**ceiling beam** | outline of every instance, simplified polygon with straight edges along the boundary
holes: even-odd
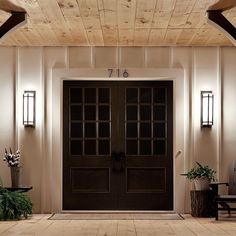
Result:
[[[26,14],[27,14],[24,8],[21,7],[16,5],[10,1],[8,0],[0,0],[0,10],[2,10],[11,14],[11,15],[0,27],[0,39],[2,42],[3,36],[5,36],[10,32],[21,26],[26,23],[27,17],[26,19]]]
[[[215,11],[219,10],[223,11],[228,10],[236,6],[236,0],[219,0],[218,2],[212,5],[208,8],[209,11],[213,10],[217,10]]]
[[[218,29],[224,33],[232,42],[236,47],[236,28],[231,23],[222,13],[223,11],[228,10],[235,7],[236,5],[236,0],[221,0],[219,1],[208,8],[207,13],[208,23],[211,24]]]
[[[4,11],[9,13],[16,12],[26,12],[25,9],[15,4],[9,0],[0,0],[0,9]]]
[[[10,17],[1,25],[0,30],[0,39],[7,34],[12,31],[26,23],[26,12],[12,12]]]

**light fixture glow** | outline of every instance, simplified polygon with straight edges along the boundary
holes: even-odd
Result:
[[[23,125],[26,127],[35,127],[35,102],[36,92],[34,91],[24,91],[23,98]]]
[[[213,110],[214,94],[213,96],[212,91],[201,91],[201,127],[211,127],[213,124]]]

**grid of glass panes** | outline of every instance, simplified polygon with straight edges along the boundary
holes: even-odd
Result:
[[[167,143],[167,95],[166,88],[159,87],[161,88],[126,88],[126,116],[125,120],[126,130],[126,155],[135,156],[159,156],[166,155]]]
[[[69,129],[70,137],[70,151],[71,155],[82,156],[95,156],[99,155],[103,156],[110,155],[110,150],[111,142],[110,135],[111,131],[110,96],[110,88],[70,88],[70,125]]]

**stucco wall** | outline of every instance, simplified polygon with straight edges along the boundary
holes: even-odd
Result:
[[[34,189],[29,194],[33,200],[35,212],[48,212],[60,210],[59,201],[55,201],[54,191],[58,190],[58,184],[57,179],[61,179],[61,172],[56,171],[55,154],[58,148],[56,141],[55,130],[60,123],[60,119],[55,120],[53,116],[57,102],[60,106],[60,100],[56,101],[53,92],[56,88],[53,79],[58,71],[63,70],[63,76],[69,76],[71,72],[78,79],[83,75],[78,72],[86,68],[95,77],[92,71],[101,71],[98,77],[108,78],[106,68],[127,68],[131,72],[140,69],[147,71],[154,69],[167,73],[175,68],[183,69],[183,82],[181,86],[177,87],[175,92],[183,95],[182,107],[175,107],[175,113],[181,112],[181,119],[176,117],[176,131],[178,135],[175,140],[183,139],[183,143],[176,141],[175,151],[181,150],[181,154],[175,158],[176,170],[175,178],[183,182],[183,189],[178,189],[179,193],[177,199],[176,210],[183,211],[189,211],[189,183],[183,179],[179,179],[178,171],[180,172],[188,169],[192,164],[196,160],[209,165],[218,170],[218,178],[223,181],[227,181],[228,175],[227,171],[231,162],[235,159],[236,145],[236,127],[235,123],[236,109],[234,102],[236,98],[236,82],[235,78],[236,70],[235,64],[236,56],[236,49],[232,47],[154,47],[146,48],[142,47],[134,48],[129,47],[123,48],[99,47],[95,48],[89,47],[18,47],[0,47],[0,155],[4,156],[4,147],[20,148],[22,153],[22,184],[27,185],[32,185]],[[22,124],[22,97],[23,91],[28,89],[36,90],[37,120],[36,129],[25,129]],[[212,90],[215,98],[214,126],[210,129],[200,129],[200,90]],[[10,177],[9,170],[5,163],[0,161],[0,174],[6,187],[10,185]],[[183,121],[183,125],[179,131],[177,125]],[[137,76],[137,71],[132,73]],[[58,91],[61,92],[59,83]],[[154,71],[149,75],[153,76]]]

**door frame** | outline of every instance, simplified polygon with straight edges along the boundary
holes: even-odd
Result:
[[[185,131],[184,116],[184,95],[183,91],[184,85],[184,69],[129,69],[130,78],[108,78],[107,69],[55,69],[52,71],[51,84],[49,91],[49,111],[51,111],[48,118],[51,124],[49,132],[49,140],[48,155],[51,160],[50,170],[51,174],[49,183],[49,188],[51,191],[52,212],[63,212],[62,208],[63,176],[63,168],[62,164],[63,160],[63,80],[88,81],[160,81],[158,80],[167,81],[173,81],[173,187],[174,211],[184,212],[186,186],[185,191],[178,189],[177,186],[185,186],[185,180],[179,175],[184,172],[185,161],[184,154],[184,135]],[[178,113],[176,111],[178,106]]]

